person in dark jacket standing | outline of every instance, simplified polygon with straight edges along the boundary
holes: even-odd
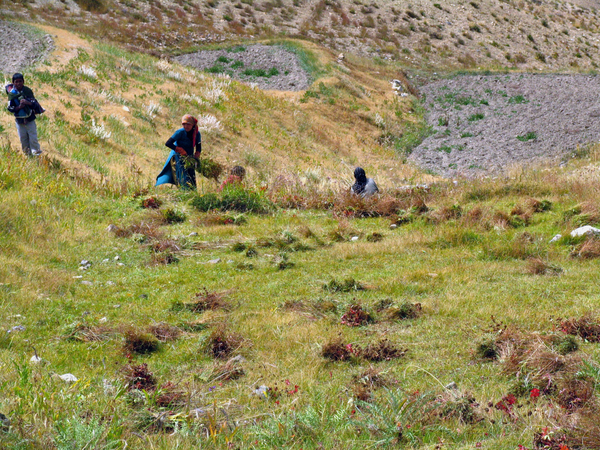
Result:
[[[360,195],[363,197],[370,196],[374,194],[380,192],[375,182],[372,178],[367,178],[364,169],[358,166],[354,171],[355,182],[351,188],[351,192],[355,194]]]
[[[21,144],[22,150],[27,156],[39,156],[42,152],[38,141],[36,120],[36,114],[42,114],[44,110],[37,101],[31,89],[24,85],[24,76],[20,73],[15,73],[12,78],[12,84],[6,85],[6,91],[9,99],[8,104],[8,111],[14,114],[17,128]]]
[[[193,158],[198,159],[201,152],[201,135],[197,127],[198,120],[189,114],[185,114],[182,119],[182,128],[178,130],[167,140],[166,145],[171,151],[163,168],[157,179],[156,186],[167,183],[176,185],[184,189],[196,189],[195,164],[188,159]]]

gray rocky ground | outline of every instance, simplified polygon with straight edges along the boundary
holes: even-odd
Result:
[[[52,40],[50,36],[38,33],[30,27],[23,25],[8,22],[0,21],[0,33],[3,37],[2,41],[2,52],[0,52],[0,71],[7,77],[18,71],[22,71],[33,64],[43,59],[46,52],[52,48]]]
[[[600,78],[596,76],[575,75],[504,74],[485,76],[460,76],[450,79],[436,81],[421,88],[428,120],[435,132],[421,143],[408,158],[423,168],[448,177],[463,176],[467,177],[498,173],[517,164],[529,165],[550,162],[557,164],[564,162],[574,151],[588,143],[600,141]]]
[[[303,70],[297,57],[294,53],[279,46],[257,44],[257,45],[233,47],[229,49],[201,51],[174,57],[177,62],[202,70],[208,70],[214,73],[226,73],[236,79],[250,83],[254,83],[262,89],[267,89],[293,91],[305,90],[310,86],[310,80],[308,74]]]

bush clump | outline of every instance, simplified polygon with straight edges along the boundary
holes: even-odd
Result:
[[[370,313],[364,310],[361,305],[355,304],[350,306],[346,312],[342,315],[341,319],[341,323],[345,325],[353,327],[362,326],[366,325],[374,321],[374,320]]]
[[[390,307],[388,310],[388,317],[392,320],[399,320],[412,319],[420,317],[422,313],[422,307],[421,303],[414,303],[406,302],[398,307]]]
[[[242,344],[243,340],[239,334],[230,332],[226,330],[225,326],[219,326],[210,334],[208,341],[208,353],[215,358],[223,359],[229,357],[235,350],[239,349]]]
[[[162,211],[162,218],[166,224],[172,224],[185,222],[187,219],[186,215],[182,212],[177,211],[171,208],[169,208]]]
[[[247,190],[239,186],[235,186],[223,190],[220,194],[210,193],[196,197],[191,201],[191,205],[199,211],[206,212],[214,210],[227,211],[250,212],[261,214],[265,214],[270,212],[274,209],[274,205],[266,197],[262,192]]]
[[[321,355],[326,358],[335,361],[346,361],[351,359],[354,355],[354,351],[351,344],[344,344],[340,337],[333,340],[325,344],[322,349]]]
[[[135,329],[130,329],[124,332],[125,339],[124,346],[127,353],[147,354],[155,352],[159,349],[159,340],[152,334]]]
[[[209,291],[205,287],[201,291],[195,294],[195,298],[193,302],[184,306],[191,312],[199,313],[208,310],[225,309],[229,309],[229,304],[226,299],[228,292],[219,292]]]
[[[123,372],[127,388],[130,391],[135,389],[149,391],[154,391],[156,387],[156,380],[152,372],[150,372],[146,363],[138,365],[133,365],[129,364],[124,367],[122,371]]]
[[[368,345],[361,353],[361,355],[364,359],[375,362],[382,361],[388,361],[405,356],[406,350],[398,347],[392,343],[387,339],[382,339],[377,343]]]
[[[589,342],[600,342],[600,324],[597,319],[590,314],[586,314],[580,318],[575,318],[561,321],[560,327],[563,332],[567,334],[580,337]]]
[[[341,281],[342,282],[333,279],[328,283],[323,286],[323,289],[330,292],[345,292],[358,291],[365,290],[365,288],[361,283],[351,278]]]

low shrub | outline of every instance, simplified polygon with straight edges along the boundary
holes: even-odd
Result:
[[[362,326],[366,325],[374,321],[373,317],[369,312],[364,310],[360,304],[354,304],[349,306],[347,310],[342,316],[340,320],[342,324],[353,327]]]
[[[414,319],[420,317],[422,313],[422,307],[421,303],[415,303],[405,302],[398,307],[393,306],[387,309],[387,314],[390,320],[397,320]]]
[[[354,351],[352,348],[351,344],[344,344],[341,338],[337,338],[323,345],[322,349],[321,354],[324,358],[329,359],[335,361],[347,361],[351,359],[354,355]]]
[[[229,292],[219,292],[209,291],[205,288],[196,294],[193,302],[185,305],[187,310],[198,313],[208,310],[225,309],[229,309],[230,305],[226,299]]]
[[[162,322],[151,324],[148,328],[149,332],[157,338],[161,342],[175,341],[181,334],[181,330],[179,327]]]
[[[388,361],[399,358],[404,357],[406,353],[406,350],[396,346],[387,339],[384,338],[377,343],[368,345],[365,349],[360,352],[360,356],[365,359],[373,362],[382,361]]]
[[[185,222],[187,220],[187,216],[182,212],[176,210],[172,208],[168,208],[161,212],[162,218],[166,224],[173,224]]]
[[[366,289],[364,285],[357,281],[351,278],[341,281],[333,279],[328,283],[323,286],[323,289],[330,292],[343,292],[360,291]]]
[[[224,325],[220,325],[212,332],[208,339],[208,352],[213,358],[223,359],[229,357],[232,353],[240,348],[243,342],[243,338],[238,333],[229,332]]]
[[[124,348],[127,353],[147,354],[155,352],[159,349],[159,340],[152,334],[132,328],[124,332],[125,341],[124,344]]]
[[[219,195],[211,193],[196,197],[192,199],[191,205],[199,211],[206,212],[213,210],[228,211],[251,212],[261,214],[265,214],[274,210],[274,204],[269,201],[262,191],[258,192],[245,189],[239,186],[232,186],[224,189]]]
[[[156,380],[152,372],[150,372],[146,363],[138,365],[127,364],[122,370],[123,375],[125,379],[127,390],[131,390],[138,389],[136,390],[154,391],[156,387]]]
[[[560,321],[560,328],[564,333],[575,336],[578,336],[589,342],[600,342],[600,324],[597,318],[590,314],[586,314],[580,318],[576,318]]]

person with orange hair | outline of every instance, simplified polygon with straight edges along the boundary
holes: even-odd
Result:
[[[167,140],[166,145],[171,151],[161,172],[157,177],[156,185],[167,184],[173,184],[184,189],[196,189],[195,163],[191,158],[199,159],[201,151],[201,135],[198,129],[198,120],[189,114],[182,116],[182,128],[178,130]]]

